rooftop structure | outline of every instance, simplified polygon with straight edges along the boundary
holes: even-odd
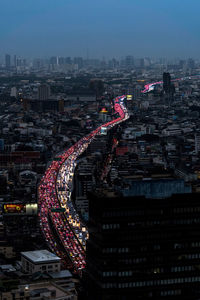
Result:
[[[35,250],[37,251],[33,251],[21,252],[21,255],[28,260],[35,264],[40,263],[47,263],[56,262],[60,262],[60,258],[53,253],[52,253],[47,250]]]
[[[47,250],[38,250],[36,251],[21,252],[21,254],[22,270],[26,273],[32,274],[38,272],[60,272],[60,263],[61,259],[59,257],[52,253]]]

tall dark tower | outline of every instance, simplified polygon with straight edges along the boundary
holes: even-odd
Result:
[[[6,54],[5,57],[5,65],[6,69],[9,69],[11,65],[11,56],[8,54]]]
[[[148,199],[144,197],[124,197],[117,195],[113,192],[103,189],[89,195],[89,221],[88,225],[89,233],[89,238],[87,241],[86,259],[87,263],[85,273],[86,277],[86,281],[87,300],[121,300],[152,299],[156,300],[167,299],[186,299],[195,300],[199,299],[200,291],[200,238],[199,234],[200,218],[199,194],[181,194],[162,199]]]
[[[16,69],[17,65],[17,57],[18,56],[14,55],[14,66]]]
[[[171,83],[171,78],[170,73],[164,72],[163,75],[163,89],[166,94],[169,94],[170,93]]]

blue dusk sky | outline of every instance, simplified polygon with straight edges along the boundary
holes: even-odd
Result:
[[[64,56],[81,56],[86,57],[87,51],[90,58],[102,58],[121,57],[127,55],[132,55],[136,57],[150,56],[151,57],[178,57],[187,58],[189,57],[200,58],[200,0],[0,0],[0,54],[8,53],[15,54],[27,57],[48,57],[53,55]]]

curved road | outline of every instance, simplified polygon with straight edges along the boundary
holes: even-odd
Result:
[[[77,143],[62,154],[56,157],[56,160],[53,161],[46,171],[41,181],[38,191],[38,201],[40,226],[46,241],[50,249],[62,259],[63,265],[65,265],[67,261],[71,261],[66,267],[71,267],[75,273],[81,274],[81,270],[85,267],[85,253],[86,241],[88,237],[88,232],[86,226],[81,221],[76,211],[71,199],[71,195],[73,187],[73,177],[77,159],[86,149],[95,137],[101,133],[101,128],[105,126],[108,130],[112,127],[129,118],[127,110],[124,105],[125,95],[114,98],[114,106],[115,112],[119,114],[117,118],[100,126],[88,135],[77,142]],[[152,83],[146,84],[142,93],[147,93],[153,90],[155,86],[163,84],[163,81],[160,81]],[[200,75],[194,75],[172,80],[172,82],[180,81],[188,79],[192,79],[200,76]]]
[[[124,105],[125,95],[114,98],[114,106],[115,112],[119,114],[117,118],[100,126],[85,137],[81,139],[74,145],[62,154],[56,157],[56,158],[47,169],[40,183],[38,191],[38,196],[39,216],[40,226],[46,241],[50,249],[62,259],[63,265],[65,265],[72,268],[75,273],[81,274],[81,270],[85,267],[85,253],[86,241],[88,237],[88,232],[86,226],[81,221],[76,211],[71,199],[71,195],[73,187],[73,176],[77,158],[85,151],[88,146],[97,135],[101,134],[101,128],[106,126],[107,130],[129,118],[127,110]],[[66,265],[66,261],[70,261],[70,264]]]

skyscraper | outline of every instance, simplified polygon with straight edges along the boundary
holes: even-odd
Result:
[[[170,93],[171,83],[171,78],[170,73],[166,72],[164,72],[163,75],[163,89],[166,94],[169,94]]]
[[[63,57],[58,57],[58,65],[64,65],[65,63],[65,58]]]
[[[200,240],[199,236],[200,212],[199,198],[198,194],[184,194],[174,195],[168,198],[162,199],[147,199],[144,197],[122,197],[104,189],[90,195],[89,202],[89,239],[87,243],[86,265],[87,299],[105,300],[110,299],[116,300],[143,299],[183,299],[199,299],[200,287],[200,268],[199,264],[200,254]]]
[[[50,64],[55,65],[57,65],[57,57],[54,56],[50,58]]]
[[[194,69],[195,67],[195,61],[191,58],[189,58],[187,62],[188,68]]]
[[[74,64],[77,64],[78,65],[78,69],[81,69],[83,66],[83,58],[81,57],[75,57],[74,60]]]
[[[128,56],[126,56],[125,59],[125,66],[128,68],[132,68],[134,65],[134,57],[130,55]]]
[[[11,65],[11,56],[8,54],[6,54],[5,57],[5,65],[6,69],[9,69]]]
[[[14,66],[16,69],[17,65],[17,57],[18,56],[14,55]]]

